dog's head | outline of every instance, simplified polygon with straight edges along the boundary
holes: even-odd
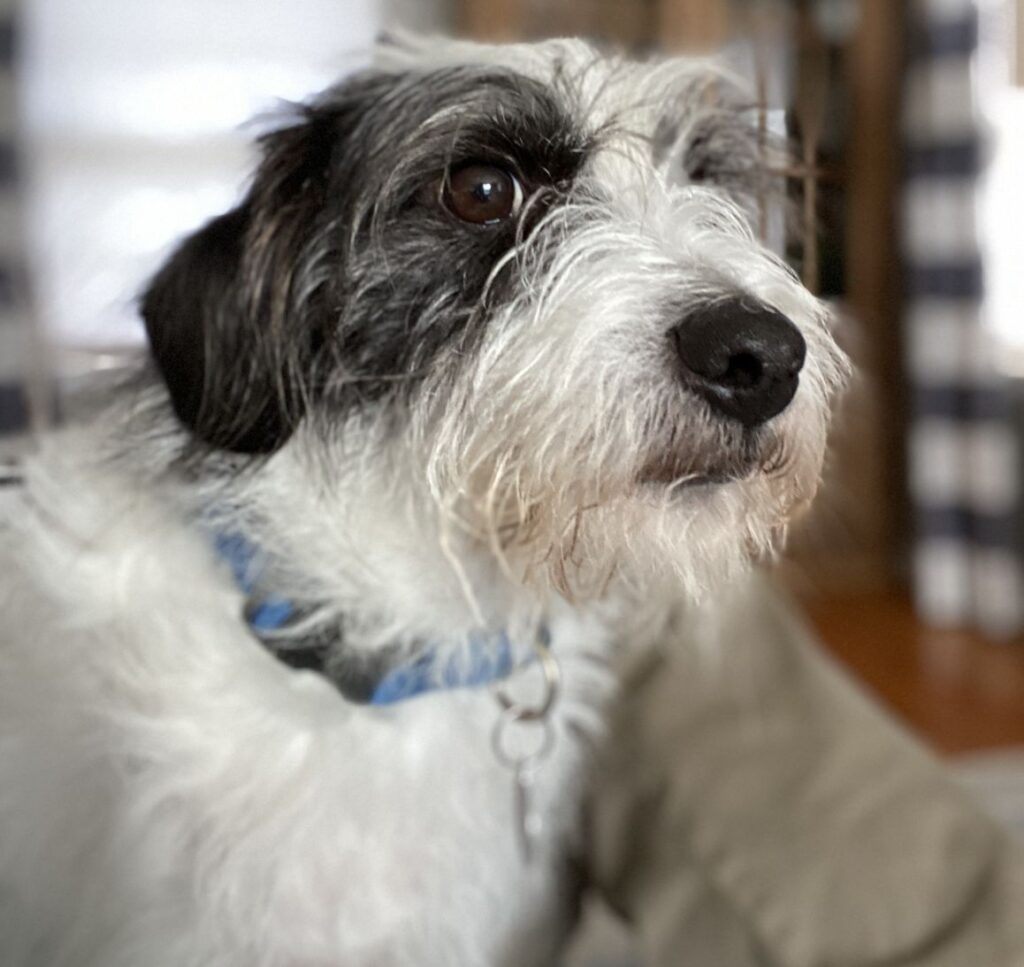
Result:
[[[820,476],[831,398],[844,379],[845,363],[829,332],[827,312],[755,238],[747,218],[766,179],[755,128],[723,78],[704,64],[685,60],[642,65],[599,55],[578,41],[510,47],[407,43],[382,49],[379,63],[298,109],[292,122],[262,138],[262,161],[245,201],[185,241],[154,280],[142,303],[152,350],[179,420],[207,447],[261,456],[314,440],[323,448],[355,429],[411,472],[412,486],[441,511],[440,518],[524,573],[580,594],[598,589],[613,571],[669,570],[693,589],[772,546],[796,509],[810,500]]]

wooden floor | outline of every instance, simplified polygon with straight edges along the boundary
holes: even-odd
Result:
[[[1003,644],[989,642],[969,633],[927,629],[915,617],[907,599],[896,595],[876,595],[868,597],[810,602],[806,606],[811,619],[824,640],[826,647],[907,724],[942,753],[958,753],[1015,745],[1024,747],[1024,642]]]

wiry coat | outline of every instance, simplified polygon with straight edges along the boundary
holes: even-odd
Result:
[[[510,48],[410,44],[382,51],[379,65],[315,99],[263,140],[263,160],[244,202],[182,243],[141,301],[153,361],[100,421],[47,441],[5,504],[0,574],[0,962],[58,967],[536,964],[550,960],[571,910],[566,873],[590,749],[611,684],[605,666],[617,645],[652,646],[693,598],[775,548],[793,514],[811,499],[819,478],[831,399],[846,373],[823,308],[752,235],[743,211],[763,177],[756,140],[725,79],[694,61],[632,64],[565,41]],[[505,631],[524,661],[539,626],[547,628],[566,686],[552,714],[555,748],[536,778],[535,805],[546,820],[532,862],[517,853],[510,777],[490,747],[498,708],[489,689],[440,690],[384,709],[345,700],[329,680],[353,662],[390,662],[428,650],[459,656],[471,636]],[[719,416],[680,376],[669,333],[697,307],[743,299],[785,315],[807,343],[799,390],[784,412],[753,428]],[[259,581],[298,606],[303,630],[328,641],[323,674],[287,667],[288,640],[259,642],[242,617],[244,598],[213,546],[221,533],[242,534],[265,554]],[[522,206],[500,223],[470,226],[454,218],[446,199],[452,171],[471,161],[513,172]],[[537,670],[527,662],[508,687],[531,690]]]

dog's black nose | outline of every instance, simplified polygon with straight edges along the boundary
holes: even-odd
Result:
[[[713,303],[691,313],[671,332],[688,387],[700,395],[715,409],[749,427],[761,424],[784,410],[795,395],[806,354],[806,344],[798,329],[786,316],[768,306],[747,300],[730,299]]]

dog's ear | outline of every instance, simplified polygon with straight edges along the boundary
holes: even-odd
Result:
[[[176,416],[199,440],[215,447],[246,454],[271,453],[286,441],[302,417],[312,388],[314,359],[328,332],[326,280],[322,271],[327,253],[313,248],[326,244],[324,226],[332,152],[337,135],[336,118],[310,109],[294,124],[262,138],[263,159],[247,197],[236,209],[213,220],[181,244],[151,282],[142,299],[141,310],[156,366],[165,381]]]

